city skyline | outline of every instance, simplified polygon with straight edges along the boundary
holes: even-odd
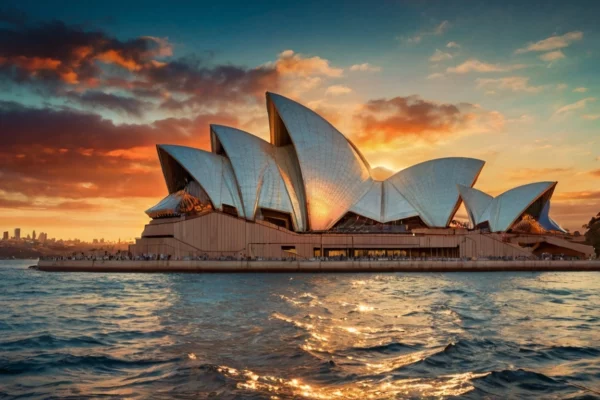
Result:
[[[495,196],[512,187],[532,181],[558,181],[552,204],[551,216],[573,232],[598,212],[600,169],[600,104],[597,100],[600,83],[595,70],[600,54],[594,16],[599,10],[598,3],[581,1],[569,4],[550,2],[541,7],[513,2],[491,5],[452,7],[443,2],[332,5],[317,3],[270,8],[265,2],[249,10],[234,4],[174,9],[152,1],[141,12],[138,5],[111,2],[76,4],[62,10],[40,2],[10,2],[0,15],[0,73],[4,90],[0,102],[0,111],[5,142],[0,148],[0,230],[52,231],[56,237],[77,237],[90,241],[101,236],[113,240],[136,237],[148,219],[142,211],[167,194],[154,145],[168,143],[210,149],[209,123],[234,126],[269,140],[263,93],[273,90],[305,104],[327,119],[360,147],[370,164],[384,176],[431,158],[455,156],[481,158],[487,162],[476,188]]]
[[[48,233],[40,231],[37,235],[35,228],[31,234],[25,233],[26,236],[21,235],[22,229],[17,227],[12,230],[13,234],[11,237],[10,230],[4,230],[2,234],[2,241],[17,240],[25,241],[26,240],[37,241],[42,243],[47,241],[66,242],[76,242],[96,244],[128,242],[133,238],[123,239],[119,238],[114,241],[96,237],[88,241],[74,237],[65,238],[59,237],[48,237]]]

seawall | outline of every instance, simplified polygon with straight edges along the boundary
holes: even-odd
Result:
[[[35,268],[42,271],[57,272],[90,272],[167,273],[171,272],[184,273],[254,272],[466,272],[515,271],[600,271],[600,260],[568,261],[529,260],[525,261],[495,261],[485,260],[463,261],[429,261],[425,260],[395,261],[286,261],[178,261],[173,260],[137,261],[112,261],[66,260],[57,261],[45,260],[40,260]]]

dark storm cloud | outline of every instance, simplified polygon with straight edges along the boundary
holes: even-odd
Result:
[[[150,65],[141,72],[152,88],[162,88],[170,92],[182,94],[188,96],[185,101],[172,101],[163,103],[162,108],[176,109],[199,104],[209,104],[217,102],[240,103],[262,99],[266,90],[276,90],[279,85],[279,72],[273,67],[262,67],[251,69],[233,65],[204,66],[200,60],[181,59],[176,61],[169,62],[163,65]]]
[[[100,31],[86,31],[77,26],[69,26],[58,20],[33,26],[24,26],[0,28],[0,71],[6,76],[17,81],[63,82],[67,84],[92,83],[94,78],[98,78],[102,71],[97,62],[113,64],[130,71],[137,71],[157,57],[170,55],[170,46],[164,39],[150,37],[141,37],[126,41],[119,40]]]
[[[67,97],[86,107],[94,108],[101,107],[139,117],[144,111],[157,107],[173,111],[215,106],[224,108],[233,104],[240,105],[262,102],[265,90],[278,90],[281,72],[273,65],[255,68],[233,65],[209,65],[206,60],[191,56],[174,60],[167,60],[172,54],[171,44],[165,39],[147,36],[126,40],[119,40],[99,30],[87,30],[79,26],[67,25],[59,20],[35,25],[14,25],[0,28],[0,77],[10,82],[30,84],[54,97]],[[144,98],[152,102],[147,103],[133,98]]]
[[[71,91],[66,94],[68,98],[86,107],[93,108],[101,108],[117,112],[122,112],[132,116],[140,117],[145,109],[149,107],[149,103],[140,100],[135,98],[122,96],[95,90],[92,90],[81,93]]]
[[[155,149],[155,143],[172,143],[209,149],[209,123],[237,125],[236,119],[226,114],[210,114],[200,115],[193,119],[181,118],[169,118],[149,124],[126,124],[118,125],[97,115],[66,109],[60,110],[27,108],[14,103],[2,102],[0,106],[0,131],[2,135],[2,145],[0,149],[0,190],[32,196],[66,197],[75,199],[98,197],[136,197],[159,196],[164,194],[164,184]]]

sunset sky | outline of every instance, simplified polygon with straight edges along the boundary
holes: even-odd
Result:
[[[139,236],[148,219],[143,212],[167,194],[155,149],[157,143],[180,144],[209,149],[209,123],[230,125],[269,139],[264,93],[269,90],[297,100],[321,114],[358,145],[372,166],[396,171],[427,159],[451,156],[475,157],[487,161],[475,187],[495,195],[517,185],[544,180],[559,180],[550,214],[567,229],[577,230],[600,210],[600,1],[500,1],[485,5],[474,1],[264,2],[248,6],[249,2],[175,2],[153,1],[49,2],[4,0],[0,12],[0,232],[20,227],[24,233],[47,231],[49,237],[127,239]]]

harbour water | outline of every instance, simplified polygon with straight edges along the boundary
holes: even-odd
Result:
[[[600,272],[408,273],[317,274],[158,274],[50,273],[27,269],[35,261],[0,261],[0,398],[96,398],[104,395],[119,398],[327,399],[404,398],[552,398],[585,399],[600,398]]]

